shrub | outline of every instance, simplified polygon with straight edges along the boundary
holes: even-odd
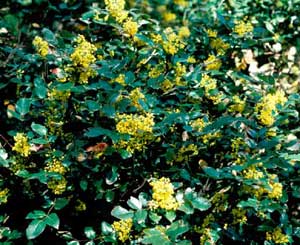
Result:
[[[143,1],[106,0],[102,1],[73,1],[15,0],[4,2],[1,11],[0,47],[1,68],[0,201],[1,212],[0,240],[5,244],[30,242],[36,244],[48,242],[74,244],[257,244],[296,244],[300,242],[299,189],[299,72],[299,21],[300,5],[298,0],[256,1],[187,1],[183,0]]]

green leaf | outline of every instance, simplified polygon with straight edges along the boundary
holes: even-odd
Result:
[[[47,94],[47,90],[44,80],[39,77],[36,77],[34,80],[34,87],[35,85],[34,91],[38,98],[43,99],[45,98]]]
[[[194,213],[194,209],[190,202],[184,202],[178,209],[178,210],[182,211],[187,214],[192,214]]]
[[[118,137],[116,133],[110,130],[99,127],[95,127],[91,128],[88,128],[88,129],[85,133],[84,135],[87,137],[91,138],[98,137],[102,135],[104,135],[110,137],[113,141],[117,141],[116,140]]]
[[[210,208],[211,206],[211,205],[208,199],[201,197],[197,197],[193,199],[192,198],[191,202],[194,208],[198,209],[202,211],[204,211]]]
[[[79,245],[81,244],[77,241],[71,241],[66,243],[68,244],[66,245]]]
[[[37,220],[33,220],[29,225],[26,230],[26,236],[28,240],[33,239],[37,237],[44,231],[46,227],[46,223],[42,220],[36,219]]]
[[[108,223],[104,221],[101,223],[101,230],[104,235],[107,235],[113,232],[112,226]]]
[[[48,131],[46,127],[40,124],[35,124],[37,123],[32,122],[31,126],[32,130],[41,136],[46,136]]]
[[[80,184],[80,188],[84,191],[86,191],[88,186],[88,182],[85,180],[81,180],[79,184]]]
[[[248,198],[248,200],[246,201],[240,201],[237,206],[241,208],[250,207],[255,208],[253,209],[257,209],[258,207],[258,200],[254,198]]]
[[[53,44],[57,44],[57,40],[54,33],[49,29],[48,28],[44,28],[43,27],[42,32],[46,41],[48,41],[48,42]]]
[[[94,239],[96,237],[96,233],[92,227],[85,227],[84,230],[84,232],[87,238],[90,239]]]
[[[166,234],[171,238],[171,240],[175,242],[177,239],[177,237],[183,234],[189,230],[189,226],[181,220],[180,220],[171,224],[171,226],[166,230]]]
[[[142,240],[142,244],[149,244],[158,245],[156,244],[163,245],[169,245],[173,244],[171,243],[166,235],[160,231],[154,228],[150,229],[148,229],[144,230],[144,234],[145,234]]]
[[[45,222],[48,225],[56,229],[58,229],[59,228],[60,220],[56,213],[51,213],[50,215],[46,217]]]
[[[171,224],[176,218],[176,213],[173,211],[167,211],[165,215],[165,216],[170,222]]]
[[[119,176],[118,171],[118,167],[114,166],[112,166],[112,170],[108,173],[106,178],[105,181],[107,185],[111,185],[115,183],[117,180]]]
[[[111,212],[111,214],[114,218],[115,217],[119,219],[128,219],[133,217],[133,213],[132,211],[128,211],[128,210],[120,206],[116,206],[116,208],[115,206]]]
[[[7,160],[6,160],[8,156],[8,152],[7,154],[4,149],[0,149],[0,166],[7,167],[9,167],[9,164]]]
[[[142,210],[137,210],[135,213],[134,217],[137,223],[139,224],[143,224],[145,221],[147,217],[148,212],[145,210],[144,210],[140,209]]]
[[[151,212],[149,213],[149,217],[154,223],[158,224],[162,217],[159,215],[153,212]]]
[[[54,208],[55,210],[59,210],[65,207],[69,202],[70,201],[66,198],[58,198],[55,202]]]
[[[30,110],[30,106],[32,102],[32,100],[27,98],[21,98],[17,101],[16,106],[16,111],[20,113],[23,116],[27,114]]]
[[[27,214],[26,219],[41,219],[46,216],[46,213],[44,211],[40,210],[34,210],[34,211]]]
[[[128,199],[127,203],[130,208],[138,210],[142,209],[142,204],[140,200],[136,198],[131,196],[129,200]]]
[[[215,169],[211,167],[204,167],[203,170],[209,177],[216,179],[218,179],[220,176],[219,172]]]

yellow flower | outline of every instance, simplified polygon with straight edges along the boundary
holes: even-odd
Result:
[[[96,61],[96,56],[95,58],[94,53],[97,49],[94,45],[88,42],[83,35],[79,35],[76,39],[77,46],[74,51],[71,55],[70,57],[72,61],[74,66],[79,66],[84,68],[88,68],[90,65]]]
[[[9,190],[8,188],[4,188],[6,189],[2,189],[0,192],[0,205],[3,203],[7,203],[8,196]]]
[[[169,178],[168,178],[163,177],[158,180],[154,180],[150,182],[150,186],[152,186],[153,195],[152,193],[153,202],[156,203],[156,206],[167,210],[176,210],[179,206],[179,204],[173,195],[174,195],[174,188]]]
[[[243,37],[247,34],[253,32],[254,27],[253,26],[251,23],[252,22],[245,22],[241,20],[237,21],[235,21],[235,25],[233,31],[237,34],[239,35],[237,36]]]
[[[27,157],[29,156],[31,152],[30,145],[29,145],[27,136],[23,133],[17,133],[16,137],[15,135],[14,137],[15,143],[12,149],[13,150],[21,154],[22,156]]]
[[[49,52],[49,47],[48,42],[42,39],[42,38],[38,36],[36,37],[35,37],[32,43],[33,43],[33,45],[36,49],[39,55],[42,55],[40,56],[45,57]]]
[[[187,7],[188,5],[188,1],[184,0],[175,0],[173,1],[174,3],[175,4],[182,7]]]
[[[50,180],[47,184],[48,188],[51,189],[54,194],[59,195],[63,193],[66,189],[67,183],[66,179],[62,177],[63,178],[58,179],[54,179]]]
[[[164,49],[166,53],[173,55],[177,53],[179,50],[180,49],[184,48],[185,45],[182,42],[179,36],[174,32],[172,28],[166,28],[164,32],[165,32],[166,38],[166,39],[163,43],[163,49]]]
[[[118,122],[116,126],[116,130],[121,134],[130,135],[129,140],[121,140],[113,146],[117,148],[125,149],[132,154],[135,150],[139,151],[143,150],[145,145],[149,143],[152,140],[153,136],[154,116],[150,112],[145,115],[139,115],[129,114],[131,115],[119,114],[117,117]]]
[[[133,19],[129,18],[123,25],[123,29],[125,33],[132,37],[136,34],[138,30],[138,26],[137,22],[131,20]]]
[[[187,62],[192,64],[196,63],[196,59],[192,56],[189,56],[187,60]]]
[[[140,100],[145,100],[145,96],[144,95],[141,91],[140,88],[135,88],[137,89],[132,90],[129,95],[129,97],[133,106],[134,106],[138,109],[142,109],[142,106],[140,104]]]
[[[87,209],[86,205],[83,201],[79,200],[77,200],[77,205],[75,206],[75,210],[79,212],[85,211]]]
[[[128,16],[128,11],[124,10],[125,6],[125,0],[104,0],[105,4],[108,11],[111,16],[116,19],[117,22],[122,23]]]
[[[176,20],[177,17],[176,14],[173,13],[169,11],[163,13],[163,18],[165,22],[171,22],[175,20]]]
[[[133,224],[133,222],[131,218],[129,219],[117,221],[114,221],[112,225],[113,228],[117,234],[119,240],[124,243],[124,242],[130,238],[130,232],[132,228]]]
[[[125,79],[125,75],[124,74],[120,74],[117,78],[116,77],[114,81],[119,83],[120,84],[124,86],[126,86]]]
[[[240,208],[234,208],[232,211],[233,219],[233,223],[231,224],[245,224],[247,221],[246,212],[247,211]]]
[[[215,38],[211,40],[210,44],[212,48],[216,50],[218,55],[224,55],[226,51],[230,46],[229,44],[225,42],[220,38]]]
[[[282,197],[282,189],[283,187],[281,183],[275,182],[270,181],[269,184],[270,188],[271,186],[271,191],[268,192],[268,197],[271,198],[278,199]]]
[[[278,112],[277,105],[284,105],[287,100],[283,91],[279,90],[274,94],[268,94],[262,98],[261,102],[257,103],[255,107],[255,111],[259,112],[257,117],[263,125],[270,126],[274,125],[275,120],[274,116],[275,117]]]
[[[45,167],[45,171],[49,172],[53,172],[58,173],[62,175],[65,173],[66,173],[66,169],[62,163],[62,162],[57,159],[54,159],[54,160],[46,164],[48,165]]]
[[[209,57],[204,61],[205,69],[208,70],[219,70],[222,65],[222,64],[221,60],[217,58],[217,57],[213,55],[209,55]]]
[[[246,103],[246,101],[244,100],[242,100],[238,97],[240,96],[234,95],[232,99],[234,104],[229,106],[229,112],[237,112],[242,113],[244,110]]]
[[[217,37],[217,31],[210,29],[209,29],[205,32],[207,32],[208,37],[215,38]]]
[[[282,234],[282,229],[280,227],[276,227],[273,231],[274,232],[267,232],[266,234],[266,238],[267,240],[272,241],[276,244],[285,244],[289,242],[289,237],[283,233]]]

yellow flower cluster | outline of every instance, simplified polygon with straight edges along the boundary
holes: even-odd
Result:
[[[164,13],[163,11],[163,20],[166,22],[174,22],[172,21],[176,20],[177,17],[176,14],[173,13],[169,11],[165,11]]]
[[[262,124],[268,126],[272,126],[275,121],[274,115],[275,117],[278,112],[277,105],[284,105],[287,100],[283,91],[279,90],[274,94],[270,94],[270,93],[263,97],[261,102],[258,103],[255,108],[255,111],[259,113],[258,118]]]
[[[247,22],[240,20],[239,21],[235,21],[235,25],[233,31],[237,34],[239,35],[237,36],[243,37],[248,33],[254,32],[253,31],[254,27],[253,26],[251,23],[252,22]]]
[[[53,161],[49,162],[45,168],[45,171],[48,172],[53,172],[58,173],[62,175],[65,173],[66,173],[66,169],[60,160],[56,159],[53,159]]]
[[[7,203],[8,196],[9,190],[10,189],[6,188],[0,191],[0,205],[4,203]]]
[[[207,125],[205,121],[203,120],[205,119],[199,118],[197,119],[196,119],[190,122],[190,124],[195,131],[200,132],[201,132],[206,125]]]
[[[228,203],[227,201],[228,195],[221,192],[218,192],[213,196],[211,201],[214,206],[214,212],[221,212],[226,211],[228,207]]]
[[[244,178],[249,179],[257,179],[255,180],[263,178],[264,176],[263,172],[258,170],[257,169],[255,165],[251,165],[251,166],[247,168],[247,169],[242,171]]]
[[[30,155],[31,151],[30,146],[28,142],[28,137],[23,133],[17,133],[16,136],[14,136],[15,143],[12,149],[13,150],[21,154],[22,156],[27,157]]]
[[[268,183],[268,188],[261,186],[260,185],[258,181],[258,186],[252,187],[254,186],[245,186],[243,187],[244,191],[253,194],[255,197],[260,198],[264,195],[267,195],[269,198],[274,199],[280,199],[282,196],[283,189],[283,185],[279,182],[274,180],[278,178],[277,175],[275,175],[267,174],[268,178],[269,178]],[[262,172],[255,169],[253,170],[249,170],[243,173],[248,177],[252,179],[258,179],[262,178],[263,173]]]
[[[139,151],[143,150],[144,146],[154,137],[152,133],[154,124],[154,116],[150,112],[145,115],[137,115],[131,114],[129,115],[121,114],[117,116],[118,124],[117,122],[116,129],[118,133],[130,135],[130,139],[126,141],[125,140],[121,140],[117,143],[115,145],[116,148],[126,149],[128,152],[132,153],[136,150]]]
[[[234,208],[232,211],[233,219],[233,223],[231,224],[245,224],[247,222],[246,211],[246,210],[239,208]]]
[[[164,64],[159,64],[151,68],[148,74],[149,77],[152,78],[156,78],[160,76],[164,71],[165,67]]]
[[[139,101],[141,100],[145,101],[145,97],[143,93],[141,92],[140,88],[135,88],[137,89],[132,90],[129,95],[129,97],[133,106],[134,106],[138,109],[142,109],[142,106],[141,106]]]
[[[75,42],[77,43],[77,46],[74,51],[71,55],[70,57],[72,61],[74,66],[79,66],[84,68],[88,68],[90,65],[96,61],[96,56],[95,58],[94,53],[97,49],[94,45],[88,42],[83,35],[80,35],[76,38]]]
[[[183,26],[179,28],[178,34],[179,38],[183,39],[189,37],[191,33],[190,32],[189,28],[187,26]]]
[[[33,41],[32,43],[36,50],[37,50],[38,54],[42,56],[43,57],[45,57],[49,52],[49,47],[48,42],[42,39],[41,37],[37,36],[36,36]]]
[[[71,92],[67,90],[65,91],[60,91],[54,88],[50,90],[49,90],[47,95],[50,100],[57,100],[66,102],[71,95]]]
[[[129,219],[117,221],[114,221],[112,225],[113,228],[117,234],[119,240],[124,243],[124,242],[130,238],[130,232],[132,228],[133,224],[133,222],[131,218]]]
[[[241,100],[239,96],[235,95],[232,98],[232,100],[233,104],[229,106],[229,112],[237,112],[242,113],[244,111],[246,104],[245,98],[244,100]]]
[[[86,204],[82,201],[78,199],[77,201],[77,205],[75,206],[75,210],[79,212],[85,211],[87,209]]]
[[[54,179],[50,180],[47,184],[48,188],[51,189],[54,194],[59,195],[63,193],[66,189],[67,183],[66,179],[62,177],[62,178],[58,180],[59,179]]]
[[[200,238],[200,245],[215,244],[212,237],[210,230],[212,229],[209,228],[204,228],[201,233],[202,233],[201,237]]]
[[[205,32],[207,32],[208,37],[215,38],[216,38],[218,33],[217,32],[217,31],[210,29],[209,29]]]
[[[164,32],[166,37],[166,38],[165,42],[164,40],[162,46],[166,53],[173,55],[177,53],[180,49],[184,48],[185,45],[182,42],[179,36],[174,32],[172,28],[168,27],[169,28],[166,28]]]
[[[230,46],[231,45],[223,41],[223,39],[219,38],[215,38],[210,41],[210,43],[211,47],[216,50],[218,55],[224,55],[226,51]]]
[[[186,66],[177,62],[175,66],[175,85],[178,86],[184,86],[186,82],[182,81],[182,77],[186,74]]]
[[[283,187],[281,183],[275,182],[270,181],[269,184],[269,185],[271,189],[272,190],[268,191],[268,197],[274,199],[278,199],[282,197],[282,189]]]
[[[219,59],[214,55],[209,55],[209,57],[204,61],[205,69],[208,70],[219,70],[222,65],[222,63],[220,59]]]
[[[96,71],[95,70],[91,68],[91,64],[95,62],[96,60],[96,56],[95,58],[94,54],[97,49],[96,46],[88,42],[83,35],[79,35],[76,39],[75,41],[77,45],[74,51],[71,55],[70,57],[72,62],[74,66],[79,68],[80,75],[79,78],[79,82],[82,83],[87,83],[89,78],[94,76],[96,75]]]
[[[128,16],[128,11],[124,10],[125,6],[125,0],[106,0],[104,1],[107,9],[109,13],[117,22],[122,23]]]
[[[174,3],[175,4],[182,7],[187,7],[188,5],[188,1],[184,0],[175,0],[173,1]]]
[[[161,89],[165,92],[166,92],[171,89],[172,89],[174,85],[169,79],[165,79],[162,83],[161,85]]]
[[[183,146],[179,149],[176,160],[174,161],[179,162],[188,161],[188,160],[190,157],[198,155],[199,151],[198,152],[198,147],[194,144],[190,144],[187,146]]]
[[[117,78],[114,79],[114,81],[119,83],[120,84],[124,86],[126,86],[125,79],[125,75],[124,74],[120,74]]]
[[[288,235],[287,235],[283,233],[281,228],[280,227],[276,227],[273,231],[274,232],[267,232],[266,234],[266,238],[267,240],[272,241],[276,244],[285,244],[289,242],[289,238]]]
[[[169,210],[174,210],[178,209],[179,205],[179,204],[173,195],[174,195],[174,188],[169,178],[162,177],[161,179],[151,181],[150,184],[152,187],[153,194],[152,195],[153,200],[152,201],[152,206],[155,207],[164,209]]]
[[[128,18],[124,23],[123,25],[123,29],[126,34],[132,37],[137,33],[138,29],[138,23],[134,21],[132,21],[132,18]]]
[[[203,87],[205,91],[205,96],[209,99],[215,104],[219,104],[221,102],[222,98],[222,93],[220,92],[217,93],[217,95],[211,95],[211,93],[213,90],[217,90],[217,83],[216,79],[211,78],[209,75],[205,74],[204,74],[201,79],[200,83],[200,87]]]

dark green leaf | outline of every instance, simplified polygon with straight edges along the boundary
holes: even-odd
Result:
[[[47,225],[52,227],[56,229],[58,229],[59,228],[60,220],[56,213],[51,213],[50,215],[46,217],[45,222]]]
[[[36,219],[37,220],[33,220],[29,225],[26,230],[26,235],[27,239],[33,239],[37,237],[44,231],[46,227],[46,223],[42,220]]]
[[[45,136],[47,135],[47,131],[48,131],[46,127],[40,124],[35,124],[37,123],[32,122],[31,126],[32,130],[41,136]]]
[[[115,217],[119,219],[128,219],[133,217],[133,213],[132,211],[128,211],[128,210],[120,206],[116,206],[116,208],[115,206],[111,212],[111,214],[114,218]]]
[[[96,233],[92,227],[85,227],[84,230],[84,232],[87,238],[90,239],[94,239],[96,237]]]
[[[177,237],[183,234],[189,230],[189,226],[187,224],[180,220],[180,221],[173,222],[170,227],[166,230],[166,234],[171,238],[171,240],[175,242],[177,239]]]

